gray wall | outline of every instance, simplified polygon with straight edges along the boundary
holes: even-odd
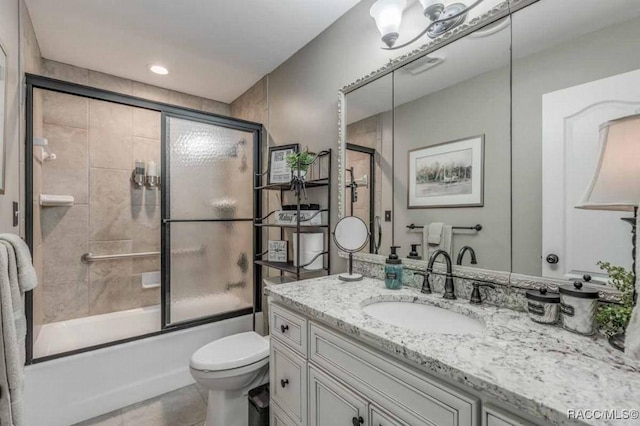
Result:
[[[523,40],[513,39],[513,47],[515,57],[513,75],[513,237],[512,258],[514,272],[540,276],[542,265],[542,150],[542,95],[547,93],[640,68],[640,19],[635,19],[618,25],[595,32],[522,59],[518,59],[518,47]],[[513,25],[518,26],[519,13],[514,14]]]
[[[422,243],[422,232],[405,229],[408,224],[426,225],[432,222],[441,222],[456,226],[471,226],[481,223],[484,229],[480,232],[458,231],[454,232],[452,253],[455,257],[459,249],[466,245],[473,246],[478,256],[478,267],[489,269],[509,270],[510,266],[510,111],[509,68],[505,67],[469,79],[450,87],[396,107],[395,111],[394,144],[395,177],[394,181],[395,215],[395,245],[401,246],[400,253],[403,258],[409,253],[409,243]],[[407,158],[410,150],[482,134],[485,136],[484,184],[484,207],[407,209]]]
[[[310,150],[333,149],[333,171],[332,182],[337,182],[337,172],[336,168],[338,131],[337,122],[338,113],[337,104],[338,89],[381,66],[389,59],[404,53],[403,50],[391,52],[380,49],[379,34],[368,12],[374,0],[367,0],[359,3],[326,30],[272,72],[269,77],[269,131],[273,143],[279,145],[298,142],[303,146],[309,146]],[[337,220],[337,187],[332,192],[332,224]],[[332,258],[333,271],[344,270],[335,248]]]

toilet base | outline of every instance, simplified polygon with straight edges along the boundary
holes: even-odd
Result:
[[[268,382],[268,369],[264,369],[262,373],[253,380],[251,384],[243,389],[237,390],[208,390],[207,412],[205,426],[248,426],[248,392],[252,389]]]

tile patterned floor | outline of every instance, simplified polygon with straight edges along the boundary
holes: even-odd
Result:
[[[74,426],[203,426],[206,415],[206,392],[194,384],[159,396],[112,412],[77,424]]]

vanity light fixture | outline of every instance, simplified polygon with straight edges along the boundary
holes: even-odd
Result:
[[[640,197],[640,132],[640,114],[635,114],[606,122],[600,125],[600,150],[594,175],[582,200],[575,208],[594,210],[622,211],[633,212],[633,218],[622,218],[632,226],[632,257],[633,261],[632,272],[635,276],[636,266],[636,227]],[[609,340],[610,344],[619,350],[624,350],[624,333],[612,336]],[[633,298],[634,306],[637,301],[637,292],[634,287]]]
[[[154,73],[160,75],[167,75],[169,72],[167,68],[161,65],[153,64],[148,66],[149,70]]]
[[[377,0],[370,9],[370,14],[374,19],[381,34],[382,41],[387,45],[381,49],[390,50],[399,49],[408,46],[426,34],[429,37],[433,39],[462,24],[465,20],[468,12],[479,4],[484,0],[475,0],[469,7],[463,3],[457,2],[446,6],[438,0],[419,0],[422,7],[424,16],[430,21],[424,30],[412,39],[398,46],[394,46],[399,36],[399,30],[402,18],[402,14],[406,5],[406,0]]]

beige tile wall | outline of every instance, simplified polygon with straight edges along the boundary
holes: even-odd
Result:
[[[361,146],[375,149],[378,153],[382,152],[382,115],[379,114],[351,124],[347,126],[347,139],[349,143]],[[353,152],[348,152],[347,161],[347,168],[353,166],[357,168],[355,175],[356,179],[361,178],[363,173],[369,173],[368,155],[366,158],[366,167],[362,160],[366,157]],[[375,177],[376,185],[374,199],[374,209],[377,213],[381,211],[382,197],[382,177],[381,168],[377,163],[376,158]],[[356,212],[356,216],[366,215],[366,219],[362,218],[368,224],[369,208],[369,191],[359,191],[359,201],[354,208]],[[346,197],[350,196],[347,190]],[[366,214],[364,211],[366,205]]]
[[[40,296],[35,299],[36,309],[42,309],[42,322],[47,323],[157,304],[161,301],[159,289],[144,289],[141,284],[142,273],[160,270],[160,257],[130,260],[116,260],[86,265],[79,260],[84,253],[113,254],[160,250],[160,198],[158,189],[134,189],[129,181],[135,159],[160,163],[160,114],[153,111],[46,91],[36,91],[42,102],[42,124],[38,131],[49,140],[50,148],[57,156],[56,160],[42,163],[34,158],[34,227],[35,233],[34,258],[41,279]],[[50,77],[185,107],[226,115],[232,113],[230,105],[44,59],[40,72]],[[75,202],[72,207],[48,207],[40,210],[37,197],[41,193],[74,196]]]

